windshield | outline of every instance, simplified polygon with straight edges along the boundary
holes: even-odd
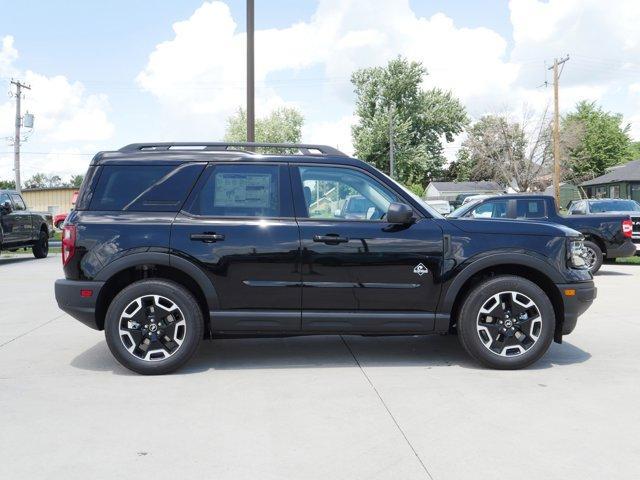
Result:
[[[590,202],[590,209],[591,213],[600,213],[622,211],[640,211],[640,205],[636,201],[632,200],[608,200],[606,201],[596,201]]]

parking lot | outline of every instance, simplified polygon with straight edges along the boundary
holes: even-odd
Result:
[[[454,336],[367,338],[351,336],[274,339],[222,340],[204,342],[195,358],[179,373],[161,377],[144,377],[130,373],[115,362],[105,345],[103,333],[90,330],[57,309],[53,295],[53,280],[61,274],[59,254],[41,261],[28,256],[0,259],[0,307],[0,478],[76,478],[355,479],[435,479],[558,478],[567,479],[640,478],[640,441],[640,317],[637,312],[640,265],[605,265],[596,279],[599,297],[563,345],[553,345],[542,361],[524,371],[493,371],[480,368],[468,359]]]

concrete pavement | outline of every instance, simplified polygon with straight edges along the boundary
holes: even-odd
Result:
[[[539,363],[524,371],[508,372],[485,370],[470,361],[454,337],[324,337],[276,339],[219,340],[204,342],[198,354],[185,369],[166,377],[138,377],[118,365],[108,351],[102,333],[90,330],[58,310],[53,297],[53,280],[62,273],[58,255],[41,261],[28,256],[0,261],[0,478],[77,478],[354,479],[565,479],[640,478],[640,430],[640,317],[637,306],[640,266],[606,265],[596,279],[600,296],[562,346],[555,344]]]

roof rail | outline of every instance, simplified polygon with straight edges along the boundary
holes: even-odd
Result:
[[[125,153],[147,151],[187,150],[200,151],[223,151],[239,149],[248,153],[255,153],[250,150],[257,148],[271,148],[296,150],[303,155],[320,155],[347,156],[346,154],[333,147],[325,145],[290,143],[236,142],[164,142],[160,143],[134,143],[121,148],[119,151]]]

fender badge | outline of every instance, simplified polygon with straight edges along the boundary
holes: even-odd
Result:
[[[418,264],[418,265],[414,267],[413,272],[414,273],[419,275],[420,276],[421,276],[429,272],[429,270],[421,263]]]

